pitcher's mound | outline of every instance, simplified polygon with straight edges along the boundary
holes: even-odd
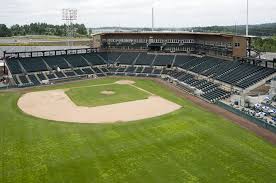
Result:
[[[101,94],[106,95],[114,95],[116,93],[112,91],[102,91]]]
[[[118,84],[123,85],[135,84],[135,82],[130,80],[121,80],[114,83]]]

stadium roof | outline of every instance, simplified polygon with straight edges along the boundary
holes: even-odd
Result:
[[[108,32],[98,33],[92,34],[92,36],[95,35],[102,35],[111,34],[116,35],[133,34],[147,34],[151,35],[158,34],[158,35],[163,34],[170,34],[174,35],[176,34],[180,35],[178,34],[191,35],[209,35],[216,36],[233,37],[248,37],[243,35],[238,35],[223,33],[217,33],[201,32],[165,32],[161,31],[163,32]]]

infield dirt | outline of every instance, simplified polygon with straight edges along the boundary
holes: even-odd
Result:
[[[65,94],[65,90],[50,90],[48,91],[44,91],[34,92],[28,93],[22,96],[18,101],[18,105],[21,110],[26,113],[33,116],[40,118],[49,120],[66,122],[87,123],[105,123],[124,122],[140,120],[159,116],[167,114],[177,110],[181,108],[181,106],[158,96],[151,95],[150,97],[146,99],[133,101],[101,106],[94,107],[90,107],[78,106]],[[133,82],[127,81],[120,81],[120,84],[133,84]]]

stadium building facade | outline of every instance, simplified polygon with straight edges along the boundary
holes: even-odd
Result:
[[[212,33],[204,33],[182,32],[116,32],[114,33],[101,33],[92,35],[92,39],[91,43],[93,48],[96,48],[102,50],[118,50],[141,51],[170,52],[179,52],[183,53],[205,55],[229,58],[235,58],[240,59],[248,56],[251,41],[249,37],[240,36],[228,34]]]

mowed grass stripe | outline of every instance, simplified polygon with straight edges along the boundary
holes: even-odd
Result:
[[[130,123],[97,125],[57,123],[30,117],[22,114],[16,106],[16,102],[20,94],[16,93],[10,93],[0,94],[0,125],[1,139],[0,150],[1,182],[8,182],[167,182],[274,182],[276,169],[276,151],[275,147],[259,138],[250,132],[224,119],[194,105],[190,102],[176,96],[165,88],[152,81],[135,79],[137,86],[184,106],[182,109],[161,117]],[[92,85],[100,81],[81,82],[80,85]],[[110,79],[102,80],[103,83],[110,82]],[[67,84],[59,87],[67,88]]]
[[[66,93],[69,97],[76,105],[81,106],[93,107],[98,106],[107,105],[125,102],[147,99],[150,95],[148,92],[140,90],[130,85],[129,85],[110,84],[112,85],[101,85],[88,87],[84,87],[68,89]],[[110,95],[103,94],[101,93],[105,91],[110,91],[114,92],[114,93]]]

